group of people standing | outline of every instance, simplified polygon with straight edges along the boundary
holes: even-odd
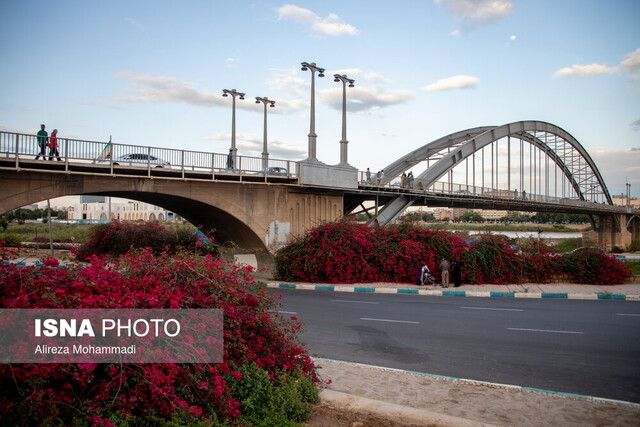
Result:
[[[401,177],[401,184],[402,188],[408,188],[412,189],[414,186],[414,176],[412,172],[411,170],[407,175],[404,171]]]
[[[366,184],[374,184],[379,186],[384,185],[384,170],[379,171],[373,175],[368,167],[365,173],[366,180]],[[411,170],[407,175],[404,171],[401,177],[401,188],[414,188],[414,176]]]
[[[462,261],[452,261],[450,264],[446,259],[442,259],[439,266],[441,273],[441,287],[448,288],[452,279],[454,287],[460,287],[462,284],[462,274],[461,270],[462,266]],[[428,268],[425,262],[417,262],[415,270],[415,276],[417,285],[424,285],[428,281],[432,281],[435,286],[435,279],[431,276]]]
[[[46,153],[48,147],[49,149],[49,160],[51,161],[55,156],[58,161],[62,161],[59,152],[59,147],[57,135],[59,130],[55,129],[53,130],[50,137],[45,129],[45,125],[41,124],[40,129],[37,133],[37,141],[39,148],[39,152],[35,159],[38,160],[42,155],[42,159],[46,161],[47,153]]]

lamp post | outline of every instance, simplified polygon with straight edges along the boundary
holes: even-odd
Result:
[[[236,97],[240,97],[238,98],[243,101],[245,93],[238,92],[236,89],[229,90],[227,89],[223,89],[223,97],[232,96],[232,122],[231,145],[231,152],[235,165],[235,160],[237,152],[236,143],[236,121],[235,117],[236,103]]]
[[[334,82],[342,82],[343,86],[343,90],[342,117],[342,137],[340,143],[340,165],[348,165],[347,153],[348,155],[347,146],[348,142],[346,134],[346,91],[347,83],[349,83],[349,87],[354,87],[354,80],[349,78],[345,75],[334,74]]]
[[[324,77],[324,73],[325,69],[318,67],[313,63],[301,62],[302,67],[301,70],[304,71],[311,70],[311,92],[310,127],[310,131],[308,135],[308,160],[317,161],[316,154],[316,140],[317,136],[315,132],[315,73],[318,72],[318,77]]]
[[[262,168],[265,169],[268,167],[268,160],[269,156],[267,144],[267,104],[271,107],[275,107],[275,100],[270,100],[266,97],[255,97],[257,104],[263,103],[264,107],[264,127],[263,140],[262,163]]]

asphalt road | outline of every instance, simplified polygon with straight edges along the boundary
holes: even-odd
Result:
[[[302,339],[311,354],[321,357],[440,375],[522,386],[554,391],[636,402],[640,402],[640,306],[639,302],[493,298],[432,297],[408,295],[349,293],[279,289],[271,291],[282,295],[282,312],[299,318],[304,324]]]

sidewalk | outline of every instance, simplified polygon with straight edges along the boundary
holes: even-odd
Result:
[[[353,425],[370,426],[386,425],[393,426],[488,426],[492,425],[511,426],[638,426],[640,418],[640,405],[632,403],[532,389],[521,387],[450,378],[366,365],[315,358],[315,362],[322,367],[319,372],[322,378],[332,382],[321,390],[322,403],[320,409],[330,408],[329,415],[317,416],[308,421],[307,426],[349,426]]]

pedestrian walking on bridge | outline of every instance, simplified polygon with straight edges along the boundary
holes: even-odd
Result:
[[[41,155],[44,161],[46,159],[46,150],[48,142],[48,134],[45,129],[45,125],[41,123],[41,129],[37,133],[37,141],[39,148],[39,154],[35,158],[37,161]]]

